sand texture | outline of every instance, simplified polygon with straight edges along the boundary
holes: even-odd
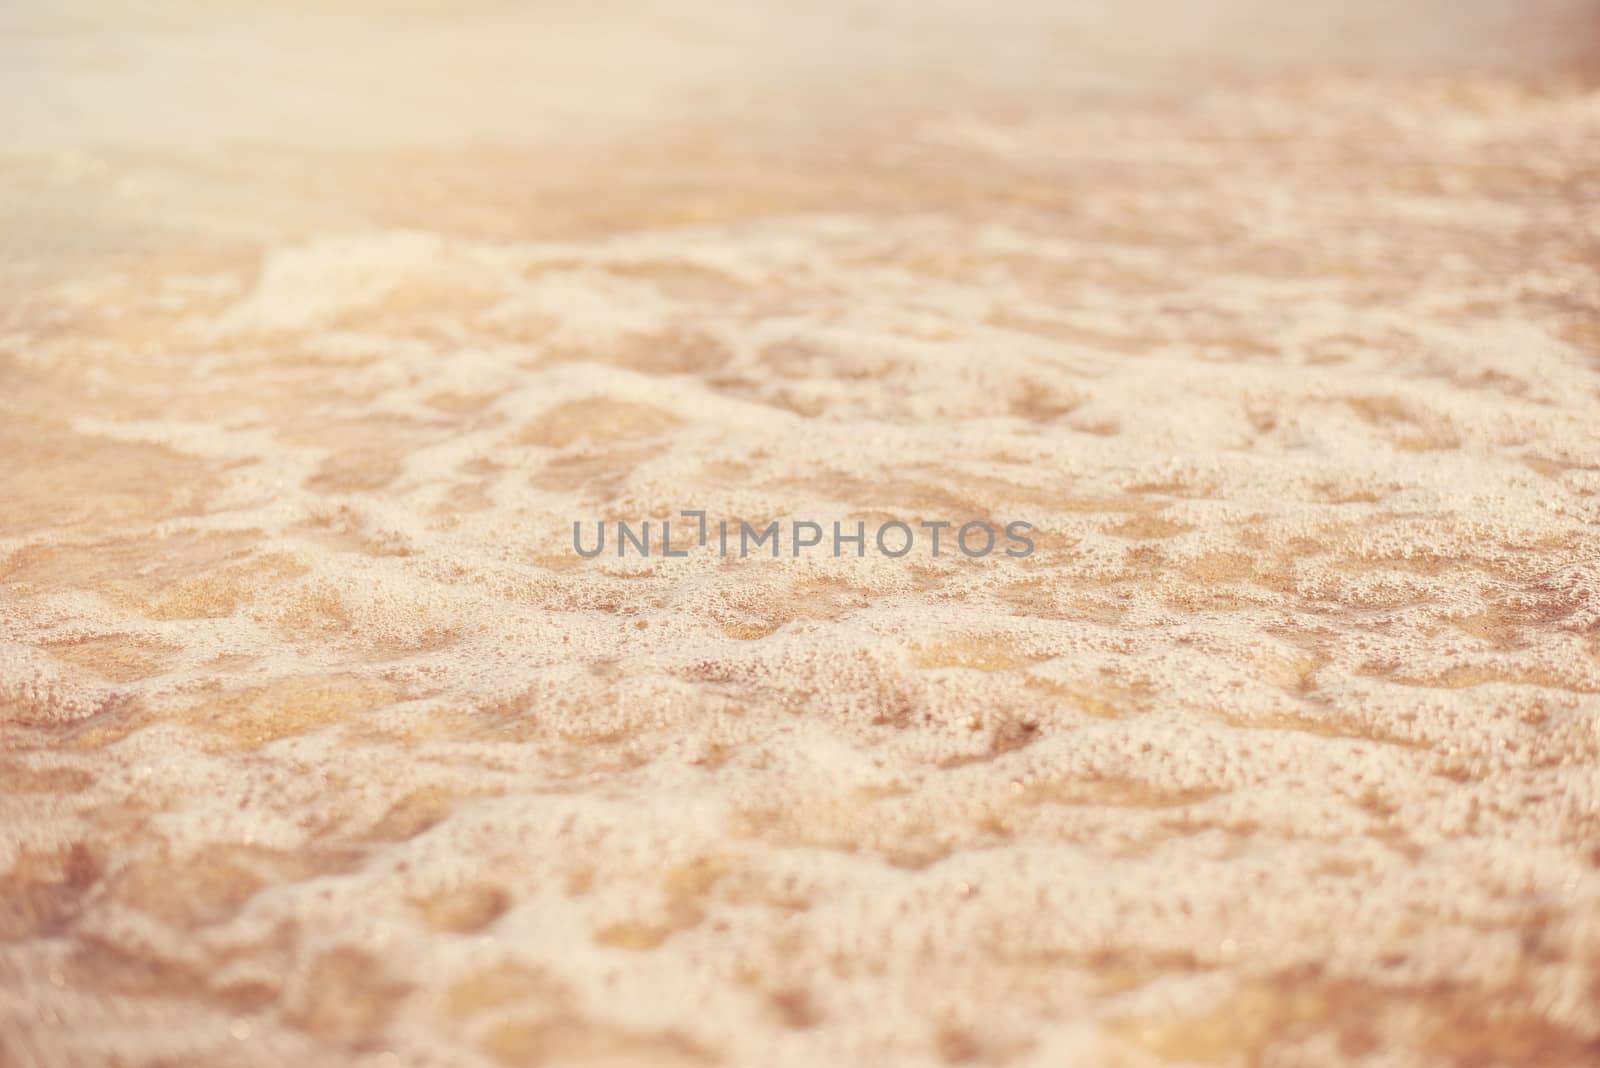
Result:
[[[0,998],[0,1066],[752,1066],[1595,1066],[1600,1050],[1600,7],[1580,0],[1276,6],[1265,2],[673,4],[22,3],[0,10]],[[1031,556],[595,557],[572,552],[571,523],[675,519],[683,508],[733,520],[1032,522]]]

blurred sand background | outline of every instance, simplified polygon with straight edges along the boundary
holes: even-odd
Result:
[[[0,1066],[155,1065],[1596,1065],[1600,1058],[1600,10],[1594,2],[877,3],[11,3],[0,16]],[[578,560],[571,521],[671,516],[683,507],[754,520],[1029,519],[1040,531],[1029,559]]]

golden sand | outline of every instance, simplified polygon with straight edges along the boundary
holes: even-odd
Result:
[[[233,3],[7,4],[0,19],[0,1062],[0,1066],[667,1065],[1592,1065],[1600,1063],[1600,16],[1591,2],[1352,4],[1289,12],[1269,3],[757,4]],[[739,521],[1028,520],[1032,556],[578,557],[571,523],[676,519],[681,508]]]

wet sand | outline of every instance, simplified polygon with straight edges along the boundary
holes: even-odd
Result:
[[[1286,13],[1265,2],[813,5],[233,3],[7,5],[0,20],[0,880],[0,1066],[197,1065],[1594,1065],[1600,1052],[1600,12],[1586,2],[1351,4]],[[571,523],[678,520],[684,508],[739,522],[1030,521],[1032,555],[577,555]]]

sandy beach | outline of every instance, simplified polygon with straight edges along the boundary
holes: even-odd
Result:
[[[1275,5],[1263,0],[969,3],[124,2],[19,0],[0,11],[0,880],[0,1067],[511,1066],[1540,1066],[1600,1065],[1600,6],[1586,0]],[[780,525],[776,551],[719,552],[716,524]],[[618,523],[653,529],[652,552],[618,551]],[[917,541],[898,555],[873,535],[900,523]],[[969,522],[997,537],[986,554],[955,540]]]

